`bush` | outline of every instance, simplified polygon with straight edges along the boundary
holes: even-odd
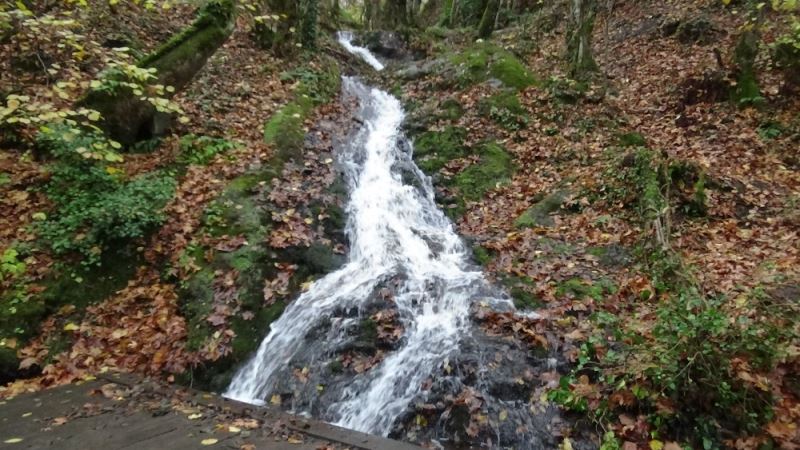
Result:
[[[223,138],[217,138],[190,134],[181,138],[180,145],[181,153],[178,159],[180,163],[189,164],[206,165],[210,163],[216,155],[224,153],[237,147],[236,143],[227,140]]]
[[[153,173],[126,180],[118,168],[81,157],[78,148],[91,148],[98,136],[91,133],[76,134],[62,127],[40,133],[38,144],[48,150],[54,159],[51,165],[51,178],[45,190],[55,209],[50,216],[40,223],[40,235],[57,255],[79,254],[85,266],[98,264],[102,252],[113,242],[143,237],[150,230],[162,222],[164,217],[160,211],[172,196],[175,186],[175,179],[168,173]]]

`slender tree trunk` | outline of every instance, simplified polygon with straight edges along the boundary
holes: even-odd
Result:
[[[571,76],[576,79],[586,78],[590,73],[599,70],[592,54],[592,36],[596,12],[596,0],[570,0],[570,8],[567,33],[567,54]]]
[[[317,28],[319,5],[319,0],[302,0],[301,29],[301,42],[304,48],[311,49],[316,49]]]
[[[495,19],[499,8],[499,4],[500,0],[488,0],[478,28],[478,36],[483,39],[489,38],[494,30]]]
[[[734,50],[734,62],[736,66],[737,74],[737,83],[734,92],[734,99],[741,104],[749,104],[757,102],[762,99],[755,70],[755,62],[758,55],[759,45],[761,38],[761,26],[763,19],[763,8],[759,9],[755,18],[740,35]]]

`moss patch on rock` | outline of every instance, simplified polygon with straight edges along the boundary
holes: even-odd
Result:
[[[480,199],[489,190],[510,180],[513,170],[512,156],[498,143],[490,142],[485,144],[479,149],[480,161],[466,168],[452,179],[451,186],[456,188],[464,199],[474,201]]]
[[[537,79],[519,59],[510,52],[490,43],[476,43],[475,45],[460,52],[449,55],[448,60],[456,67],[455,76],[457,84],[463,87],[483,82],[493,78],[498,80],[508,87],[520,90],[538,83]]]
[[[442,168],[448,161],[465,156],[469,153],[469,149],[463,144],[466,137],[466,130],[462,128],[449,126],[441,131],[429,131],[422,134],[415,139],[414,144],[414,156],[420,169],[429,174],[436,172]]]
[[[558,190],[548,195],[544,196],[539,200],[530,208],[524,212],[516,219],[514,224],[518,228],[549,227],[554,226],[555,223],[550,214],[559,210],[568,196],[568,192],[564,190]]]

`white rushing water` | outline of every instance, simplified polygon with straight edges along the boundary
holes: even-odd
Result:
[[[274,322],[254,357],[237,373],[225,396],[259,405],[276,393],[275,388],[287,378],[286,369],[299,359],[318,363],[334,352],[348,320],[330,320],[342,309],[358,309],[374,298],[375,292],[393,279],[394,300],[404,331],[402,340],[375,368],[356,375],[334,394],[338,396],[327,404],[322,418],[351,429],[386,435],[397,417],[421,391],[424,380],[442,365],[443,361],[457,352],[460,342],[470,331],[469,308],[475,301],[510,306],[505,298],[487,298],[486,293],[491,291],[482,274],[470,261],[470,255],[448,219],[435,205],[432,185],[411,160],[411,147],[400,130],[404,113],[399,101],[384,91],[365,86],[355,79],[343,78],[344,95],[356,98],[360,106],[359,117],[364,124],[338,151],[338,161],[344,172],[350,195],[347,207],[347,234],[350,244],[347,263],[340,269],[315,282],[307,291],[289,305],[279,319]],[[310,339],[320,327],[330,330],[320,338]],[[404,183],[404,173],[418,180],[415,186]]]
[[[366,48],[352,44],[352,41],[354,37],[353,33],[348,31],[342,31],[337,34],[338,41],[347,51],[360,57],[377,71],[380,71],[384,69],[384,65]]]

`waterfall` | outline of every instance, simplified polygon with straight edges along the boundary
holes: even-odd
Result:
[[[478,267],[471,263],[469,251],[456,233],[452,224],[435,203],[432,183],[416,166],[412,159],[413,148],[400,129],[405,115],[399,101],[384,91],[366,86],[356,79],[345,77],[343,81],[344,96],[356,99],[361,127],[335,151],[349,190],[346,231],[350,246],[347,262],[342,268],[320,279],[288,306],[280,318],[271,324],[270,331],[251,360],[236,374],[225,395],[231,398],[257,404],[268,402],[273,395],[293,389],[303,401],[295,405],[295,412],[302,413],[314,409],[320,418],[351,429],[383,435],[388,434],[395,420],[423,390],[424,381],[439,369],[447,358],[455,356],[463,339],[471,334],[470,307],[477,302],[485,302],[507,310],[513,308],[507,298],[487,283]],[[374,368],[350,376],[344,383],[324,387],[324,392],[312,383],[292,383],[294,369],[305,367],[312,373],[323,372],[326,365],[350,338],[359,313],[390,282],[395,306],[403,329],[403,337]],[[347,34],[339,36],[343,46],[378,68],[383,66],[365,49],[353,46]]]

